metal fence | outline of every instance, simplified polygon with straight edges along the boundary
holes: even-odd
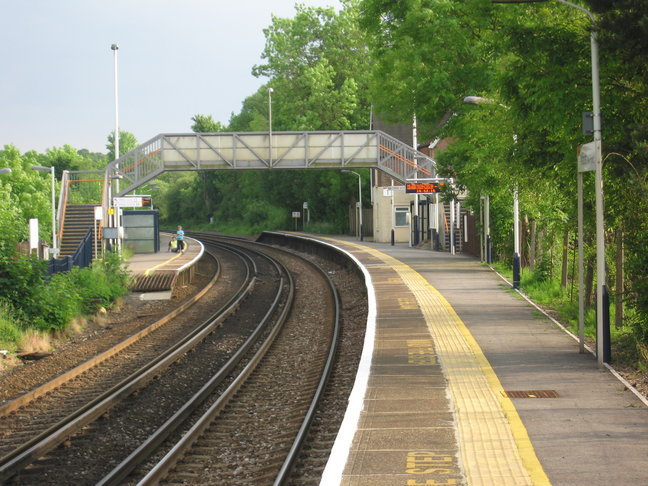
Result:
[[[93,239],[93,229],[88,229],[79,246],[73,255],[60,258],[53,258],[49,260],[46,274],[50,276],[57,273],[69,271],[75,266],[83,268],[91,265],[93,256],[93,249],[92,245]]]

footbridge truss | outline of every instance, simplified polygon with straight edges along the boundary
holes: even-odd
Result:
[[[316,132],[213,133],[163,134],[157,136],[112,162],[106,168],[106,179],[122,178],[119,188],[113,195],[125,195],[166,171],[273,169],[330,169],[377,168],[402,183],[415,179],[428,179],[436,176],[433,159],[381,131],[323,131]]]

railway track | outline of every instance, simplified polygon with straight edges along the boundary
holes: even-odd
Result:
[[[182,438],[151,470],[138,484],[174,484],[180,482],[186,484],[284,484],[288,479],[323,393],[333,365],[340,324],[340,300],[334,284],[320,268],[299,257],[299,268],[292,261],[291,276],[302,284],[296,285],[295,308],[302,311],[284,324],[257,354],[243,372]],[[309,317],[303,314],[310,311]]]
[[[24,426],[46,409],[58,410],[59,415],[70,395],[82,393],[61,390],[47,393],[48,405],[34,405],[42,399],[38,397],[0,417],[3,448],[7,437],[32,438],[13,448],[24,452],[5,454],[0,465],[0,481],[12,484],[134,484],[146,476],[142,483],[163,481],[173,466],[172,477],[197,475],[196,470],[210,471],[210,478],[203,478],[193,483],[248,484],[272,484],[274,480],[282,482],[288,475],[316,408],[312,401],[319,386],[321,392],[332,364],[325,364],[324,355],[334,355],[331,346],[336,340],[333,333],[335,291],[323,273],[291,256],[284,257],[290,270],[281,270],[278,263],[253,263],[252,279],[241,279],[243,287],[254,287],[254,300],[273,301],[276,310],[261,311],[253,306],[234,304],[237,312],[221,318],[218,331],[208,330],[190,350],[176,351],[175,364],[149,365],[153,370],[149,375],[119,391],[104,391],[99,397],[112,395],[114,399],[106,408],[97,408],[98,397],[84,399],[86,403],[70,414],[75,426],[53,433],[45,446],[44,432]],[[260,354],[237,365],[232,350],[240,348],[243,341],[256,353],[269,352],[263,359]],[[264,337],[266,345],[254,344],[253,329],[260,320],[273,323],[255,332]],[[202,430],[200,438],[184,441],[191,446],[175,446],[180,437],[190,437],[193,430]],[[246,370],[247,381],[244,385],[230,374],[236,367]],[[203,453],[205,441],[222,455],[208,457]],[[305,290],[289,290],[290,273]],[[222,254],[232,251],[220,244],[209,244]],[[279,325],[281,313],[289,317],[283,327]],[[195,398],[193,406],[185,403],[188,396]],[[244,439],[242,430],[250,431],[252,435]],[[250,256],[252,249],[238,250]],[[223,268],[221,278],[231,273]],[[315,339],[319,333],[326,345]],[[256,457],[259,450],[264,451],[263,458]],[[213,461],[226,467],[214,468]],[[290,301],[294,297],[295,305],[290,310]],[[132,361],[139,351],[126,358]],[[52,398],[56,393],[68,398]],[[312,367],[307,367],[305,361],[312,361]],[[215,414],[219,419],[212,424]]]
[[[106,420],[119,404],[132,399],[145,385],[158,377],[175,361],[184,359],[188,350],[193,349],[225,321],[252,291],[263,292],[264,285],[258,285],[264,272],[277,272],[269,267],[263,270],[247,256],[230,253],[226,256],[221,247],[219,258],[229,267],[227,283],[214,289],[214,278],[199,298],[185,303],[180,309],[165,317],[119,346],[119,351],[112,349],[81,367],[89,369],[76,370],[5,406],[0,421],[3,452],[9,450],[0,461],[0,481],[38,476],[42,475],[42,457],[48,457],[59,444],[69,445],[72,437],[78,438],[80,430],[92,430],[97,424]],[[264,280],[273,280],[277,275],[267,275]],[[17,401],[21,406],[16,409]],[[92,366],[97,362],[101,366]]]

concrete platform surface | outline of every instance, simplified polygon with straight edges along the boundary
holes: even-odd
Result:
[[[356,418],[346,419],[321,484],[366,485],[466,484],[471,485],[537,484],[602,486],[648,484],[648,402],[634,394],[608,368],[599,368],[593,354],[580,354],[577,341],[517,294],[492,270],[471,257],[386,244],[360,242],[338,238],[318,238],[348,252],[362,264],[370,278],[370,300],[375,298],[374,330],[368,332],[371,348],[364,391],[359,392],[363,398]],[[356,380],[356,389],[364,380]]]

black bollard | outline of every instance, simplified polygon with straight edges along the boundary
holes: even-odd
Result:
[[[606,285],[603,285],[603,323],[603,357],[602,361],[605,363],[611,363],[611,351],[610,316],[609,307],[610,309],[610,304],[609,293]]]
[[[520,255],[516,252],[513,257],[513,288],[515,289],[519,289],[520,283]]]

